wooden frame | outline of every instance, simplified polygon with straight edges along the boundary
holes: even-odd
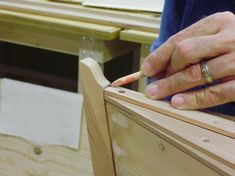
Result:
[[[109,86],[110,84],[103,76],[101,71],[98,66],[93,60],[88,58],[80,62],[81,76],[84,91],[86,116],[89,134],[90,144],[95,176],[130,175],[142,175],[146,176],[165,175],[184,176],[213,175],[229,175],[231,176],[235,174],[235,125],[234,121],[217,116],[197,111],[183,111],[175,109],[165,102],[150,100],[140,93],[122,88],[114,88]]]
[[[36,0],[0,0],[0,9],[8,10],[13,11],[39,15],[44,16],[53,17],[70,20],[88,22],[94,24],[111,25],[117,27],[127,29],[125,28],[129,28],[136,29],[146,31],[155,32],[159,31],[160,25],[160,21],[159,14],[155,13],[143,13],[127,12],[101,9],[86,7],[79,5],[72,5],[64,3],[50,2],[46,0],[34,1]]]

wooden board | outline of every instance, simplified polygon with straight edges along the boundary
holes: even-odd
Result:
[[[94,176],[91,160],[90,154],[90,150],[88,140],[88,136],[86,126],[85,118],[83,118],[81,137],[81,142],[80,149],[70,149],[65,147],[52,145],[44,146],[37,145],[29,141],[19,138],[13,136],[9,136],[0,134],[0,175],[9,176],[27,176],[31,175],[43,176],[47,175],[54,176]]]
[[[232,138],[235,138],[235,122],[216,116],[201,112],[197,111],[189,111],[176,109],[172,107],[169,103],[157,100],[153,100],[146,97],[144,94],[126,89],[122,88],[116,88],[110,87],[105,89],[105,95],[113,96],[114,97],[119,99],[124,100],[133,104],[164,114],[183,121],[205,128],[223,135],[228,136]]]
[[[127,0],[123,1],[117,0],[85,0],[83,3],[83,5],[90,6],[105,8],[122,9],[126,10],[143,11],[158,12],[162,12],[163,8],[163,0]]]
[[[113,147],[117,176],[141,175],[142,176],[163,176],[161,175],[174,176],[219,176],[220,174],[207,166],[203,163],[192,157],[183,151],[182,151],[167,141],[152,132],[134,121],[133,118],[136,118],[136,113],[135,115],[129,111],[128,112],[129,107],[128,103],[122,102],[126,109],[120,109],[120,106],[108,103],[107,109],[108,111],[110,127],[110,131],[112,138]],[[154,117],[158,119],[157,113]],[[132,110],[134,109],[132,106]]]
[[[124,131],[127,126],[124,120],[126,119],[122,120],[124,115],[153,133],[170,142],[170,143],[199,161],[219,172],[223,175],[234,175],[235,171],[235,149],[235,140],[213,132],[190,124],[153,111],[141,107],[118,99],[107,96],[106,101],[113,105],[111,109],[115,109],[124,114],[120,117],[115,118],[118,124],[122,126]]]
[[[37,30],[44,29],[50,30],[51,34],[59,32],[64,35],[68,34],[68,37],[71,37],[75,35],[88,35],[92,37],[95,37],[100,39],[111,40],[115,38],[119,35],[120,28],[118,28],[110,26],[100,25],[75,21],[71,21],[57,18],[53,18],[44,16],[35,15],[23,13],[12,11],[4,10],[0,10],[0,22],[4,22],[5,23],[14,25],[18,25],[20,29],[28,27],[33,31]]]
[[[52,17],[56,20],[55,18],[66,19],[66,20],[78,21],[89,22],[92,24],[112,25],[113,26],[123,28],[128,28],[139,29],[145,31],[158,32],[160,27],[159,14],[154,13],[137,13],[118,11],[108,10],[93,8],[85,7],[78,5],[74,5],[63,3],[51,2],[44,0],[0,0],[0,9],[8,10],[16,12],[19,12]],[[73,26],[72,22],[69,26]]]
[[[145,32],[136,30],[126,29],[127,30],[122,30],[120,33],[120,39],[126,41],[134,42],[144,44],[149,44],[151,45],[155,39],[156,40],[158,38],[158,34],[157,33]]]
[[[81,121],[83,98],[80,94],[74,93],[55,89],[24,82],[3,78],[5,79],[0,79],[0,105],[1,103],[0,112],[0,133],[21,137],[30,141],[45,145],[58,145],[65,146],[76,149],[79,148],[79,144]]]
[[[94,176],[115,176],[115,170],[113,160],[112,151],[109,133],[108,129],[108,125],[106,112],[104,99],[103,90],[106,87],[111,84],[103,77],[102,72],[97,63],[93,59],[87,58],[80,62],[79,68],[81,76],[82,90],[84,98],[84,104],[88,129],[92,160],[94,171]],[[96,77],[93,76],[96,75]]]

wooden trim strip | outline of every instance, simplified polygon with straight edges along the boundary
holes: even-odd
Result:
[[[105,89],[105,95],[108,95],[131,103],[162,114],[175,118],[188,123],[213,131],[228,137],[235,138],[235,122],[216,116],[198,111],[181,110],[173,108],[169,103],[161,101],[149,99],[144,94],[126,89],[122,88],[119,88],[109,87]]]
[[[159,31],[160,25],[159,14],[142,14],[127,12],[106,10],[102,9],[93,8],[85,7],[78,5],[72,5],[64,3],[60,3],[44,1],[27,0],[0,0],[0,9],[9,10],[19,12],[35,14],[43,16],[47,16],[64,19],[70,20],[81,21],[89,22],[98,24],[109,25],[122,28],[132,28],[141,30],[146,31],[155,32]]]

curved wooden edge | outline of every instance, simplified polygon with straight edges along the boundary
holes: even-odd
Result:
[[[103,74],[99,66],[94,60],[90,58],[86,58],[80,62],[79,69],[82,86],[82,88],[84,99],[85,114],[87,123],[88,135],[90,144],[92,161],[94,173],[95,176],[116,176],[115,171],[113,159],[111,143],[110,140],[108,123],[105,104],[104,97],[104,88],[110,85],[110,84],[103,75]]]

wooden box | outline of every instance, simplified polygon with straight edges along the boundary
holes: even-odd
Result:
[[[140,93],[122,88],[116,88],[110,87],[110,83],[104,78],[102,73],[98,66],[93,60],[88,58],[80,62],[81,77],[83,86],[83,92],[85,100],[85,108],[92,159],[95,176],[196,176],[204,176],[235,175],[235,128],[234,117],[224,117],[197,111],[184,111],[173,108],[170,104],[166,102],[150,100]]]

